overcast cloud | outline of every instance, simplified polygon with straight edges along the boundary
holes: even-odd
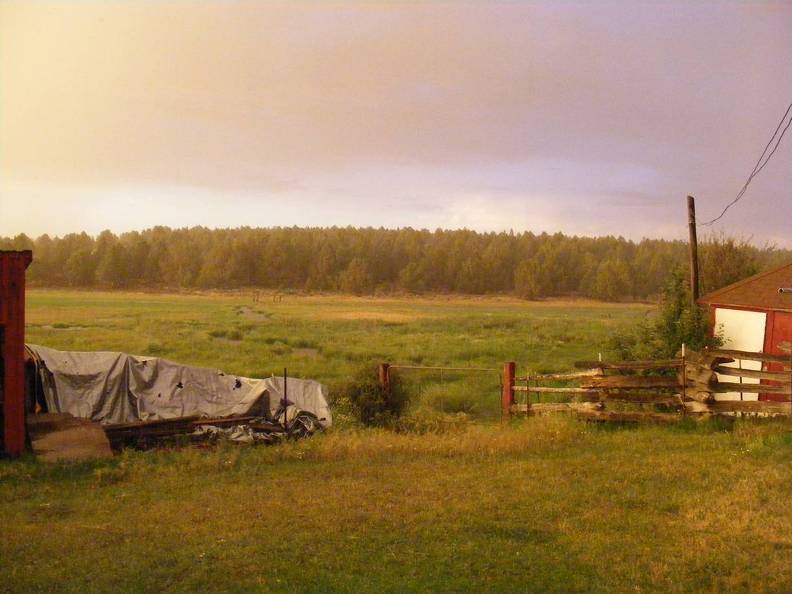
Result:
[[[0,2],[0,234],[142,229],[157,224],[181,226],[359,225],[504,229],[677,238],[685,234],[684,197],[696,194],[700,219],[712,218],[739,189],[792,97],[792,3],[507,3],[405,4],[190,2]],[[790,246],[792,211],[792,136],[788,138],[744,198],[716,229]]]

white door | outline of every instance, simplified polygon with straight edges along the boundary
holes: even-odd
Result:
[[[723,348],[728,349],[759,352],[763,352],[767,314],[763,312],[756,312],[724,308],[715,308],[715,331],[723,336]],[[716,400],[757,400],[759,394],[732,392],[716,395]],[[747,369],[760,370],[763,364],[759,361],[737,360],[732,363],[724,364],[724,366]],[[750,383],[759,383],[759,379],[745,378],[718,375],[719,381]]]

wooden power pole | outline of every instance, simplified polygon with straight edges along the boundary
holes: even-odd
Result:
[[[687,199],[688,222],[689,230],[690,273],[690,281],[692,302],[695,306],[699,297],[699,270],[698,261],[697,238],[696,226],[695,203],[694,197],[689,195]]]

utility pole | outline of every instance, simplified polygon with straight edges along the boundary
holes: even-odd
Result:
[[[688,222],[689,230],[690,273],[690,282],[692,302],[694,306],[697,302],[699,297],[699,273],[698,260],[697,239],[696,226],[695,203],[694,197],[689,195],[687,199]]]

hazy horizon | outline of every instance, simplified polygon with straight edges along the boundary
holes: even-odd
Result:
[[[715,217],[739,190],[792,97],[792,3],[509,3],[465,4],[180,2],[172,3],[0,1],[0,235],[141,230],[148,227],[329,226],[440,228],[587,235],[682,239],[686,234],[685,195],[696,195],[700,221]],[[788,137],[742,199],[713,230],[791,248],[792,138]]]

